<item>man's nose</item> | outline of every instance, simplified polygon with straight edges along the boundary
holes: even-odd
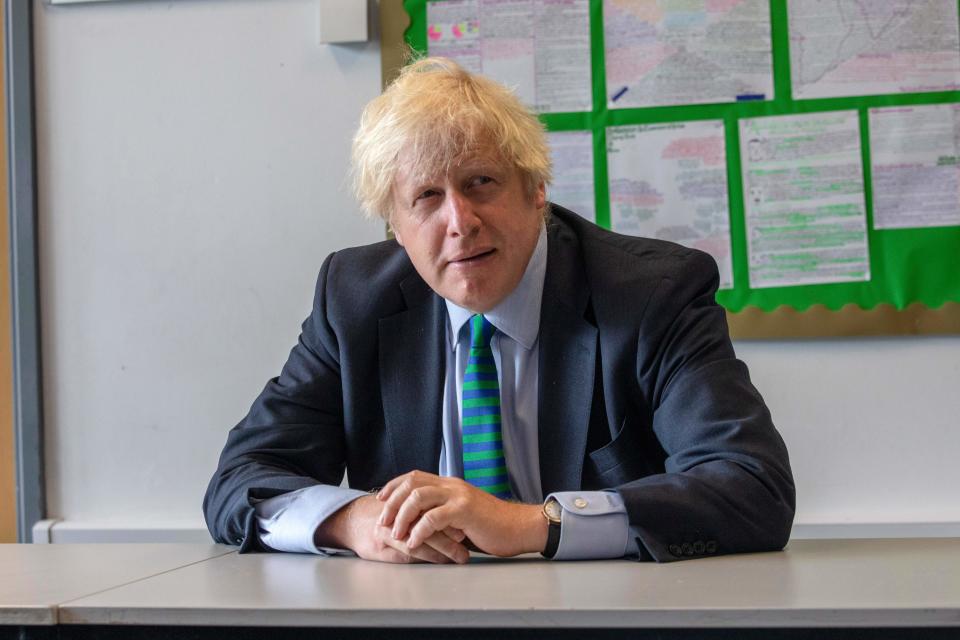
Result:
[[[447,195],[447,206],[448,234],[452,236],[468,236],[475,232],[481,224],[481,220],[476,214],[469,198],[455,190],[450,190]]]

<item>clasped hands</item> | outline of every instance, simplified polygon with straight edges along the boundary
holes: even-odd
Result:
[[[502,557],[542,551],[546,543],[547,525],[539,506],[501,500],[458,478],[442,477],[422,471],[414,471],[390,480],[377,494],[358,498],[331,516],[316,532],[317,546],[332,546],[350,549],[362,558],[390,562],[467,563],[470,549]]]

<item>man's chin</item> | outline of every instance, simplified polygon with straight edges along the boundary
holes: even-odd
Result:
[[[464,291],[460,290],[449,296],[443,296],[458,306],[469,310],[475,313],[485,313],[496,306],[504,296],[497,296],[487,291],[477,291],[479,290]]]

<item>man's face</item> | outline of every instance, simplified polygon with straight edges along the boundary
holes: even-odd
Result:
[[[397,240],[405,249],[418,273],[435,292],[458,305],[476,312],[486,312],[505,298],[518,284],[536,245],[542,221],[541,211],[545,203],[545,187],[540,184],[532,195],[527,193],[518,170],[508,167],[494,155],[479,154],[465,159],[447,173],[419,179],[403,170],[397,175],[393,189],[394,209],[390,221]]]

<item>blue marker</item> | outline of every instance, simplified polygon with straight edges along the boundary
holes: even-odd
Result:
[[[614,94],[612,98],[612,102],[615,102],[621,97],[628,91],[628,87],[624,86],[624,87],[620,89],[617,93]]]
[[[762,101],[766,98],[764,94],[745,94],[736,96],[736,102],[751,101]]]

